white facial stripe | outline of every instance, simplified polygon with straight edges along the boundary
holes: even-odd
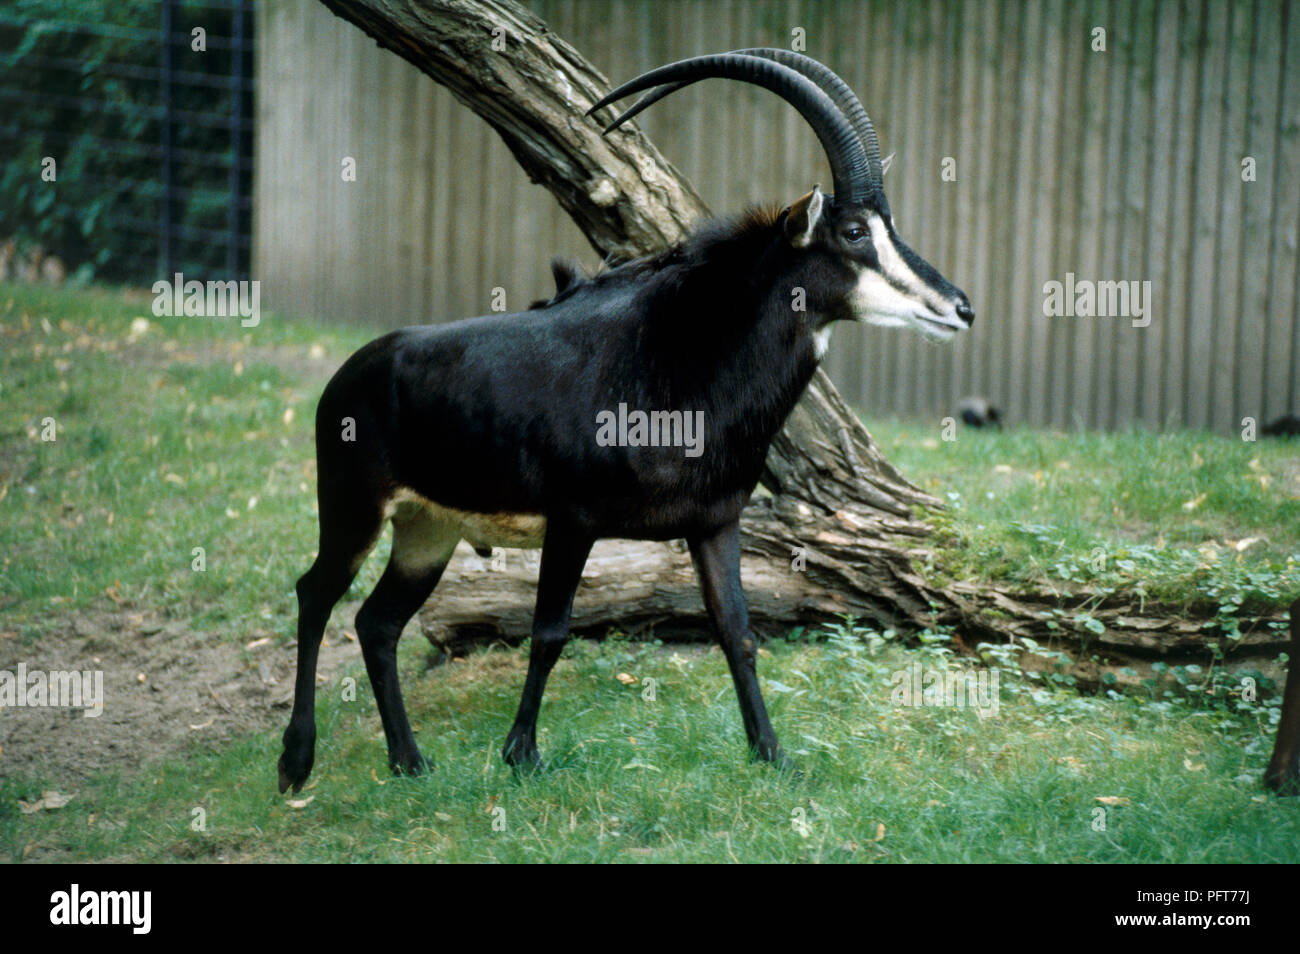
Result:
[[[902,284],[909,289],[921,290],[921,283],[919,279],[899,254],[890,237],[887,227],[879,215],[873,213],[868,218],[868,227],[881,268],[884,274],[894,281]]]
[[[956,314],[955,307],[948,302],[936,310],[928,287],[900,255],[880,215],[869,214],[867,224],[879,262],[879,270],[865,269],[860,272],[852,305],[859,320],[885,326],[910,326],[930,336],[946,338],[965,327]]]

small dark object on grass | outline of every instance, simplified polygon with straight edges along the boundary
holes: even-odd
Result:
[[[1283,437],[1300,437],[1300,415],[1294,414],[1289,414],[1278,418],[1262,428],[1261,433],[1266,436]]]
[[[1002,425],[1001,412],[989,402],[987,398],[979,397],[966,397],[960,401],[958,407],[961,418],[967,425],[977,428],[990,427],[1001,429]]]

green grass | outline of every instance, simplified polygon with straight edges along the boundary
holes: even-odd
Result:
[[[131,785],[112,775],[96,777],[60,812],[18,817],[13,806],[39,783],[0,782],[0,850],[16,858],[39,847],[42,860],[552,861],[1300,862],[1300,804],[1261,793],[1257,781],[1271,741],[1263,720],[1132,699],[1099,700],[1006,677],[999,713],[982,720],[969,708],[899,708],[890,701],[890,672],[916,661],[942,666],[943,658],[852,639],[772,644],[761,664],[775,722],[805,772],[799,779],[746,760],[727,668],[719,654],[620,642],[570,644],[549,687],[540,741],[550,765],[538,774],[516,777],[497,756],[523,672],[520,653],[486,651],[420,675],[418,653],[408,645],[401,656],[413,720],[437,769],[420,779],[389,777],[375,710],[364,687],[356,702],[343,702],[338,686],[322,687],[317,773],[295,804],[273,794],[277,738],[268,733],[196,750],[183,760],[148,766]],[[624,685],[618,673],[656,680],[653,703],[642,685]]]
[[[995,432],[959,429],[953,441],[942,441],[936,431],[894,421],[867,421],[887,457],[918,484],[950,505],[938,519],[943,545],[941,568],[954,579],[992,579],[1006,584],[1065,589],[1080,581],[1181,603],[1216,603],[1236,598],[1276,606],[1300,597],[1300,440],[1241,441],[1201,432],[1053,432],[1026,428]]]
[[[154,318],[147,295],[0,285],[0,540],[0,600],[6,624],[31,637],[58,621],[49,611],[68,612],[102,601],[107,591],[123,602],[154,605],[168,614],[244,635],[293,610],[292,583],[314,545],[314,465],[311,424],[317,392],[329,370],[370,335],[360,330],[327,330],[265,316],[257,329],[241,329],[236,319]],[[57,441],[42,441],[46,418],[53,420]],[[195,547],[202,547],[206,570],[194,571]],[[136,321],[148,321],[147,332],[131,334]]]
[[[350,671],[357,697],[346,701],[338,681],[320,688],[318,764],[301,809],[273,792],[280,726],[219,742],[195,741],[184,756],[87,776],[65,808],[25,815],[17,808],[56,780],[0,769],[0,858],[185,860],[1300,861],[1300,800],[1276,800],[1258,787],[1278,709],[1269,688],[1259,703],[1189,701],[1163,687],[1139,695],[1085,697],[1056,682],[1004,671],[999,716],[981,720],[968,708],[903,708],[890,701],[890,674],[911,664],[945,665],[942,641],[912,649],[857,632],[771,643],[760,666],[777,730],[806,772],[797,780],[748,761],[727,668],[718,652],[611,641],[570,644],[548,688],[540,739],[548,770],[516,779],[497,755],[522,686],[524,650],[486,651],[427,670],[428,644],[409,634],[399,656],[412,720],[437,769],[424,779],[390,778],[377,716],[359,659]],[[269,634],[285,652],[295,613],[292,585],[316,546],[310,418],[324,378],[369,332],[266,317],[255,330],[212,319],[154,319],[145,294],[0,286],[0,636],[37,641],[69,615],[141,606],[232,644]],[[904,474],[954,505],[940,517],[936,573],[1036,588],[1086,582],[1187,602],[1282,601],[1300,592],[1300,450],[1295,443],[1245,443],[1204,434],[960,433],[954,443],[915,423],[869,420],[869,427]],[[372,585],[383,563],[382,547],[354,586],[354,596]],[[656,679],[655,702],[616,676]],[[40,441],[43,418],[55,418],[58,441]],[[192,570],[193,546],[205,548],[207,571]],[[192,829],[201,808],[207,830]]]

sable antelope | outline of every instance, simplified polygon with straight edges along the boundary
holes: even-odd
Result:
[[[760,693],[740,574],[738,521],[761,473],[769,446],[826,352],[831,322],[851,319],[907,328],[944,340],[969,327],[974,317],[968,298],[900,240],[883,191],[880,151],[870,120],[851,90],[823,65],[788,51],[754,50],[689,59],[652,71],[615,90],[591,111],[636,91],[718,77],[760,85],[790,102],[816,132],[832,169],[833,195],[815,188],[779,212],[754,211],[735,219],[706,224],[678,246],[585,279],[561,269],[554,299],[527,312],[398,330],[372,341],[349,358],[325,387],[316,414],[320,540],[316,561],[299,581],[298,660],[294,705],[278,767],[280,790],[302,787],[314,763],[314,672],[322,628],[388,520],[393,524],[392,558],[357,615],[356,629],[385,732],[391,769],[415,774],[425,767],[403,707],[394,653],[402,628],[433,591],[459,539],[474,546],[542,547],[528,670],[516,719],[502,752],[513,766],[537,765],[536,722],[545,683],[565,643],[574,593],[593,542],[599,538],[686,539],[701,581],[703,597],[732,673],[750,749],[763,760],[785,762]],[[702,414],[703,453],[692,457],[669,441],[602,440],[602,416],[626,408],[671,422]]]

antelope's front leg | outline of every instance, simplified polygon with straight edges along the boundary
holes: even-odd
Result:
[[[740,576],[739,525],[733,522],[711,535],[688,541],[700,580],[705,603],[733,677],[743,721],[751,750],[758,758],[772,762],[783,768],[791,768],[791,763],[780,747],[766,711],[756,672],[756,641],[749,629],[748,613]]]

